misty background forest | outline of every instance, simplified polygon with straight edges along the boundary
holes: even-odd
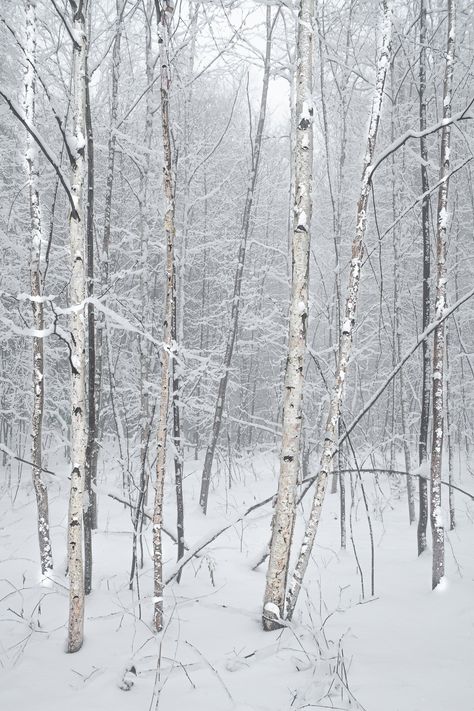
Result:
[[[472,655],[474,647],[474,251],[473,118],[474,7],[468,0],[154,0],[2,0],[0,10],[0,708],[12,710],[277,711],[326,708],[365,711],[468,711],[473,708]]]

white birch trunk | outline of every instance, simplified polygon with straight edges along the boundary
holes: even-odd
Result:
[[[71,167],[71,191],[75,207],[71,212],[69,220],[71,260],[70,302],[72,310],[70,321],[71,340],[70,355],[72,376],[71,399],[71,459],[72,467],[69,504],[68,533],[69,607],[68,652],[79,651],[83,641],[84,607],[83,539],[83,501],[87,442],[86,423],[85,369],[86,325],[84,303],[86,288],[85,257],[85,229],[83,209],[83,188],[85,169],[86,131],[85,127],[86,31],[83,5],[70,1],[74,36],[72,107],[74,148]]]
[[[131,590],[137,567],[143,567],[143,549],[142,534],[144,510],[148,493],[149,475],[148,452],[151,432],[149,396],[150,348],[146,338],[140,334],[138,343],[139,347],[140,375],[140,480],[133,525],[132,560],[129,585]],[[151,332],[149,285],[149,250],[150,216],[148,201],[148,192],[153,130],[153,94],[148,90],[146,98],[144,142],[145,150],[144,162],[140,177],[139,199],[141,264],[140,273],[140,294],[142,313],[142,328],[145,333]],[[151,86],[154,73],[154,58],[152,54],[152,26],[154,7],[153,0],[148,0],[144,9],[145,19],[145,48],[146,86]]]
[[[443,377],[445,350],[445,321],[435,328],[434,337],[433,364],[433,383],[432,396],[433,402],[431,476],[430,489],[432,543],[433,550],[432,561],[432,589],[436,588],[444,575],[444,526],[441,501],[442,454],[444,433],[444,398]],[[440,177],[443,181],[438,190],[437,233],[436,247],[437,269],[435,314],[437,319],[441,318],[446,308],[446,283],[447,279],[446,260],[446,239],[448,220],[448,196],[450,161],[450,141],[451,129],[450,125],[445,125],[442,130],[441,141],[441,162]],[[448,0],[448,31],[446,61],[443,94],[443,119],[451,118],[451,111],[455,42],[455,0]]]
[[[273,630],[280,626],[279,621],[284,615],[284,605],[290,550],[295,518],[296,493],[302,426],[302,406],[308,311],[308,291],[310,235],[312,200],[313,124],[312,86],[313,30],[313,0],[301,0],[298,16],[298,32],[296,66],[296,142],[294,156],[295,193],[294,202],[292,249],[292,275],[289,320],[288,352],[285,375],[279,485],[272,525],[272,536],[264,599],[262,622],[265,630]]]
[[[53,563],[49,527],[49,516],[47,488],[41,477],[42,455],[42,430],[44,399],[44,367],[43,338],[33,337],[33,396],[31,460],[33,465],[32,473],[38,512],[38,532],[41,570],[43,575],[53,568]],[[42,229],[39,190],[39,162],[37,145],[28,131],[26,137],[26,162],[29,186],[31,233],[31,251],[30,274],[33,321],[34,331],[42,331],[44,327],[44,307],[41,299],[43,286],[41,269],[42,249]],[[33,126],[35,122],[36,64],[36,3],[27,1],[26,6],[26,35],[25,50],[26,66],[24,80],[24,101],[25,117],[28,123]]]
[[[448,465],[449,473],[448,477],[449,485],[449,530],[452,531],[456,526],[455,497],[453,485],[454,483],[454,440],[453,431],[454,429],[452,420],[450,378],[451,374],[450,359],[450,339],[448,336],[448,326],[446,323],[446,338],[445,342],[446,358],[446,405],[445,409],[446,415],[446,427],[448,451]]]
[[[422,331],[426,330],[430,322],[431,302],[430,290],[431,268],[430,219],[430,205],[428,171],[428,151],[427,136],[422,136],[420,140],[421,174],[422,191],[425,196],[422,202],[423,271],[422,316]],[[426,339],[422,346],[422,383],[418,465],[422,467],[427,458],[428,444],[428,435],[430,408],[430,381],[431,365],[429,343]],[[426,0],[420,0],[420,43],[419,74],[420,132],[426,129],[427,118],[426,89]],[[419,477],[419,516],[417,530],[418,555],[421,555],[427,546],[426,533],[428,517],[428,483],[423,477]]]
[[[163,345],[161,353],[160,405],[157,438],[157,453],[155,494],[153,518],[154,599],[154,626],[158,632],[163,628],[163,587],[162,532],[164,485],[166,469],[167,430],[170,400],[170,389],[172,334],[173,304],[175,285],[174,254],[175,238],[175,220],[174,183],[172,171],[172,153],[169,118],[169,96],[170,80],[169,57],[169,24],[172,17],[159,2],[155,0],[157,18],[158,38],[160,50],[161,92],[161,114],[163,149],[163,174],[165,201],[164,227],[166,242],[166,292],[163,331]]]
[[[348,289],[339,347],[334,390],[331,400],[326,425],[319,473],[310,515],[289,589],[287,600],[287,618],[291,619],[293,614],[318,528],[328,477],[332,469],[332,461],[337,446],[340,415],[347,369],[351,354],[353,333],[356,319],[356,311],[367,221],[367,208],[370,191],[372,164],[380,119],[385,82],[391,55],[391,12],[387,1],[382,2],[383,14],[382,40],[380,57],[378,63],[375,91],[372,103],[366,151],[362,175],[361,190],[357,206],[356,231],[352,246],[352,255]]]

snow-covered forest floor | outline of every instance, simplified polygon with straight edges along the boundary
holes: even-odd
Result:
[[[432,593],[430,552],[418,560],[415,529],[409,527],[404,483],[400,491],[382,475],[376,483],[370,474],[365,479],[375,543],[375,597],[371,597],[370,536],[359,484],[351,514],[354,543],[363,574],[365,600],[361,594],[361,580],[352,546],[349,525],[350,482],[348,477],[348,546],[342,553],[339,544],[339,495],[327,495],[313,559],[293,622],[284,631],[263,633],[260,620],[266,564],[252,571],[270,536],[271,506],[262,507],[221,535],[184,569],[181,582],[168,585],[165,600],[167,623],[162,635],[152,633],[152,570],[148,529],[145,550],[145,566],[140,575],[140,595],[128,589],[132,529],[129,509],[105,495],[105,484],[99,500],[99,528],[94,535],[94,589],[86,601],[85,644],[79,653],[65,654],[68,597],[65,573],[68,481],[50,477],[51,526],[55,561],[54,580],[39,580],[34,499],[26,467],[19,486],[13,469],[9,486],[3,484],[0,501],[0,708],[4,711],[104,711],[143,711],[154,708],[163,711],[280,711],[327,708],[375,711],[468,711],[473,709],[474,593],[474,502],[458,493],[456,500],[457,528],[446,534],[447,583]],[[189,546],[276,490],[277,460],[273,455],[264,455],[234,465],[230,491],[226,467],[211,494],[208,517],[204,517],[198,507],[200,462],[189,461],[186,466],[185,538]],[[168,482],[165,526],[174,531],[173,486]],[[170,570],[175,560],[175,546],[166,538],[165,567]],[[457,483],[472,492],[471,477],[467,475]],[[111,467],[106,474],[109,482],[121,475]],[[302,515],[295,536],[302,535]]]

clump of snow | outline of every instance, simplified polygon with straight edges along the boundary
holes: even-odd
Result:
[[[280,618],[280,613],[279,609],[277,605],[271,602],[267,602],[264,607],[265,612],[269,613],[271,615],[277,617],[275,618]]]
[[[447,210],[443,207],[440,211],[439,216],[439,227],[442,229],[447,229],[448,223],[448,214]]]

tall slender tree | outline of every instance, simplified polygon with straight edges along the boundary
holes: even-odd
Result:
[[[70,323],[71,408],[71,456],[72,468],[70,488],[68,532],[69,607],[68,652],[76,652],[81,648],[83,641],[84,611],[83,530],[83,499],[84,493],[87,438],[85,377],[86,373],[86,326],[84,301],[86,293],[85,245],[85,227],[83,203],[83,188],[86,166],[86,43],[85,8],[83,2],[70,1],[73,49],[72,54],[72,98],[73,144],[71,148],[71,192],[74,205],[70,212],[69,223],[71,262],[70,295],[71,312]]]
[[[156,476],[153,521],[154,598],[154,626],[158,632],[163,628],[163,565],[162,536],[164,484],[166,471],[167,433],[170,401],[171,358],[172,340],[173,303],[175,298],[175,266],[174,255],[176,234],[175,219],[175,198],[169,106],[171,80],[169,58],[169,49],[170,27],[173,16],[173,7],[159,0],[155,0],[155,6],[160,56],[160,74],[161,120],[163,148],[163,184],[165,201],[164,228],[166,244],[166,290],[161,355],[160,400],[157,440]]]
[[[445,421],[444,404],[444,391],[445,325],[444,321],[436,327],[434,334],[433,365],[433,424],[430,489],[431,521],[433,554],[432,561],[432,588],[438,587],[444,575],[444,527],[441,500],[441,484],[443,445]],[[446,264],[446,239],[448,224],[448,191],[449,185],[451,124],[445,124],[442,129],[441,137],[440,176],[441,183],[438,192],[436,247],[436,293],[435,312],[437,320],[442,317],[447,305],[446,296],[447,271]],[[455,46],[455,0],[448,0],[448,21],[447,46],[443,90],[443,118],[448,120],[451,116]]]
[[[365,249],[364,244],[367,225],[367,212],[372,176],[372,166],[381,114],[385,83],[391,56],[391,7],[387,0],[381,3],[383,18],[381,47],[377,70],[375,89],[371,109],[366,149],[362,174],[360,194],[357,205],[356,224],[356,231],[352,246],[351,262],[347,295],[340,338],[334,388],[330,403],[326,424],[318,478],[309,519],[306,528],[287,596],[287,619],[292,617],[310,557],[317,531],[328,478],[332,468],[333,456],[337,446],[339,425],[347,368],[351,355],[356,316],[362,261]]]
[[[87,9],[88,20],[87,22],[88,40],[85,64],[86,80],[86,106],[85,117],[87,141],[87,187],[86,220],[87,268],[87,296],[90,300],[87,307],[87,348],[88,358],[87,397],[88,433],[86,457],[86,479],[85,483],[86,503],[84,513],[84,582],[85,594],[90,594],[92,586],[92,562],[93,558],[92,543],[92,530],[97,528],[97,497],[96,493],[98,445],[97,434],[98,397],[96,397],[96,350],[95,311],[92,299],[94,295],[94,196],[95,183],[94,168],[94,141],[91,106],[90,79],[88,67],[88,50],[91,30],[92,5],[94,0],[88,0]]]
[[[279,483],[272,524],[272,535],[264,598],[262,623],[265,630],[273,630],[280,626],[279,621],[283,616],[290,550],[295,518],[296,490],[300,456],[300,445],[302,429],[302,407],[308,312],[309,264],[312,203],[313,125],[312,82],[313,76],[313,0],[301,0],[298,13],[296,72],[296,144],[294,150],[294,168],[295,188],[293,212],[292,265],[288,344],[284,388],[282,434]]]
[[[26,137],[26,162],[28,177],[31,230],[31,259],[30,264],[31,298],[34,327],[36,334],[33,338],[33,396],[31,460],[33,465],[32,472],[38,512],[38,533],[40,553],[41,574],[46,574],[53,568],[53,562],[49,526],[48,490],[41,476],[42,458],[42,430],[44,406],[44,349],[42,332],[44,328],[44,306],[42,298],[43,284],[41,267],[43,243],[39,185],[39,159],[37,145],[28,131]],[[35,121],[36,82],[36,39],[37,27],[36,2],[26,1],[26,32],[25,53],[26,65],[24,79],[24,113],[26,121],[34,127]]]
[[[423,196],[421,212],[423,251],[422,323],[422,330],[426,329],[430,322],[431,301],[430,292],[431,251],[430,236],[430,205],[428,171],[428,150],[427,137],[423,135],[420,137],[421,177],[421,183]],[[429,342],[424,340],[422,346],[422,386],[420,428],[418,454],[420,468],[427,462],[430,403],[430,386],[431,360]],[[420,0],[420,31],[419,36],[420,44],[419,67],[419,119],[420,131],[422,135],[427,125],[426,76],[427,32],[426,25],[427,21],[426,0]],[[428,483],[424,477],[419,477],[419,514],[417,532],[418,556],[426,549],[426,533],[428,518]]]
[[[143,554],[142,535],[144,516],[144,508],[148,493],[149,477],[148,453],[151,433],[150,412],[150,345],[145,336],[139,336],[140,384],[140,469],[138,493],[133,521],[132,561],[130,576],[130,588],[132,588],[137,566],[143,566]],[[153,95],[150,88],[146,93],[144,142],[145,152],[140,173],[139,196],[139,225],[141,258],[140,281],[140,295],[143,330],[147,333],[151,330],[149,268],[150,211],[149,199],[150,161],[152,149],[153,127]],[[144,8],[145,30],[145,59],[147,87],[153,87],[154,73],[153,38],[153,26],[154,4],[153,0],[148,0]]]

